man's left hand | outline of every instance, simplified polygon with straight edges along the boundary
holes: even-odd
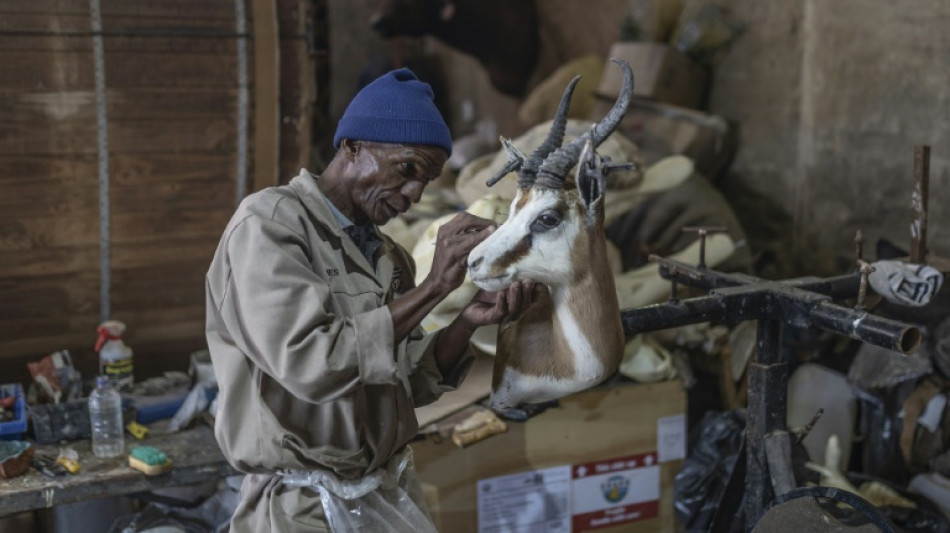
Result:
[[[502,323],[517,320],[536,298],[536,289],[547,288],[529,279],[525,279],[511,284],[507,289],[491,292],[480,290],[462,312],[462,318],[467,322],[476,327]]]

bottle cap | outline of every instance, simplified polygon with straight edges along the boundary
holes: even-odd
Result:
[[[101,375],[96,377],[96,387],[102,387],[111,383],[109,378],[110,377]]]

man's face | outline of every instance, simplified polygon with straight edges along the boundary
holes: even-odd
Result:
[[[439,147],[418,145],[388,144],[359,141],[357,153],[353,155],[353,166],[356,176],[351,182],[350,197],[353,207],[354,222],[360,224],[371,222],[376,225],[383,225],[398,214],[407,211],[411,204],[419,201],[426,185],[438,177],[447,158],[446,152]]]

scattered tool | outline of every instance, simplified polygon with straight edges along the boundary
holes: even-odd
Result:
[[[508,428],[506,423],[498,418],[495,413],[489,410],[480,410],[454,426],[452,433],[452,440],[460,449],[485,439],[493,435],[506,432]]]
[[[164,473],[168,471],[172,468],[172,463],[163,451],[158,448],[151,446],[137,446],[132,449],[129,456],[129,465],[133,468],[142,472],[148,475],[156,475]]]

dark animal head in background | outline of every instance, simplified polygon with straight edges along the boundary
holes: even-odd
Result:
[[[523,97],[538,59],[539,41],[537,15],[534,0],[380,0],[370,20],[371,26],[384,38],[432,35],[448,45],[474,57],[486,68],[492,85],[503,94]]]

